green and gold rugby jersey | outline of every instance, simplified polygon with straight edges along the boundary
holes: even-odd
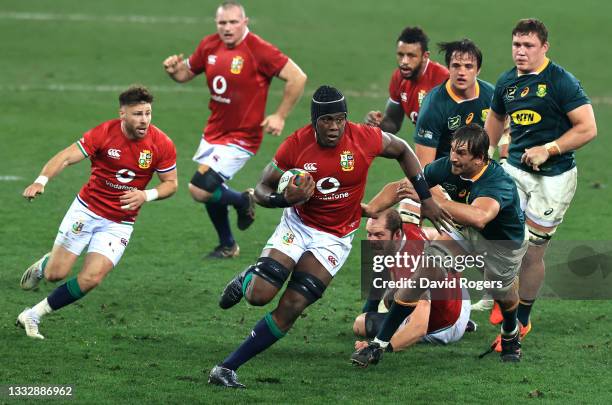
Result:
[[[516,67],[504,73],[498,80],[495,89],[491,109],[499,115],[510,115],[511,136],[508,163],[527,172],[548,176],[558,175],[575,167],[575,151],[568,151],[561,155],[550,157],[548,161],[540,166],[540,171],[534,171],[531,167],[521,163],[521,157],[526,149],[554,141],[571,128],[571,123],[567,115],[571,111],[590,102],[577,79],[570,73],[547,58],[544,65],[534,73],[518,75]]]
[[[430,187],[441,185],[449,195],[452,200],[469,205],[476,199],[480,197],[487,197],[495,199],[500,204],[500,210],[496,217],[487,224],[480,232],[486,240],[511,240],[520,243],[525,239],[525,218],[520,206],[520,201],[517,189],[514,181],[495,160],[490,160],[487,166],[483,167],[482,171],[472,178],[468,179],[452,174],[450,160],[447,156],[427,165],[424,170],[425,177]]]
[[[494,91],[493,85],[477,78],[476,85],[476,97],[466,100],[459,98],[453,91],[449,80],[431,90],[425,97],[417,120],[414,138],[414,142],[424,146],[436,148],[436,159],[450,155],[451,135],[459,128],[471,123],[475,123],[483,126],[490,106]]]

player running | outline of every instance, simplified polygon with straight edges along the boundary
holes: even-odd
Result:
[[[47,182],[67,167],[88,158],[91,162],[91,174],[89,180],[80,190],[61,223],[52,250],[27,269],[21,279],[21,287],[26,290],[34,289],[44,277],[47,281],[59,281],[67,277],[84,248],[88,245],[87,254],[80,273],[57,288],[47,297],[31,308],[27,308],[17,317],[17,325],[24,327],[27,335],[32,338],[45,339],[39,332],[39,324],[42,317],[80,299],[99,285],[106,276],[118,263],[130,240],[135,220],[143,203],[170,197],[177,191],[176,149],[170,138],[158,128],[151,124],[153,95],[143,86],[134,86],[119,95],[120,118],[105,122],[86,132],[81,139],[56,155],[44,166],[38,178],[24,190],[23,196],[31,200],[44,192]],[[155,188],[145,189],[155,172],[161,181]]]

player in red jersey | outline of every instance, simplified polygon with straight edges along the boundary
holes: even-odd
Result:
[[[57,175],[66,167],[88,158],[91,162],[91,174],[87,183],[82,187],[60,225],[53,249],[26,270],[21,279],[21,288],[28,290],[35,288],[42,278],[51,281],[58,281],[67,277],[83,249],[88,246],[87,254],[81,271],[32,308],[27,308],[18,316],[17,325],[24,327],[27,335],[33,338],[44,339],[37,328],[41,317],[74,302],[99,285],[109,272],[117,265],[130,239],[135,219],[142,205],[146,202],[169,197],[177,190],[176,150],[170,138],[159,129],[151,124],[151,116],[153,95],[143,86],[132,86],[119,96],[120,118],[108,121],[86,132],[80,140],[57,154],[44,166],[38,178],[24,190],[23,196],[30,200],[43,193],[48,180]],[[155,172],[161,181],[155,188],[145,189]]]
[[[193,160],[198,163],[198,168],[189,185],[189,191],[196,201],[204,203],[219,237],[219,245],[207,256],[213,258],[230,258],[239,255],[239,248],[231,232],[228,215],[228,206],[232,205],[237,210],[239,230],[247,229],[253,222],[255,205],[251,189],[241,193],[229,188],[226,184],[259,149],[264,131],[276,136],[281,134],[287,116],[302,94],[307,77],[294,62],[272,45],[248,30],[248,19],[241,4],[229,0],[218,7],[216,14],[217,33],[205,37],[189,58],[184,60],[182,55],[172,55],[163,62],[166,72],[176,81],[181,83],[189,81],[199,74],[205,75],[210,94],[209,109],[211,113]],[[282,99],[275,112],[264,118],[269,85],[275,76],[286,82]]]
[[[390,343],[394,351],[400,351],[420,341],[438,344],[446,344],[458,341],[463,335],[469,322],[470,310],[470,303],[467,297],[467,291],[463,291],[456,280],[456,287],[435,290],[428,299],[419,300],[416,309],[404,322],[393,336]],[[423,254],[424,244],[427,239],[426,235],[418,225],[411,223],[403,223],[399,213],[393,209],[387,209],[374,218],[369,219],[366,225],[367,235],[373,254],[393,257],[398,251],[400,255],[417,257]],[[370,309],[357,316],[353,325],[355,335],[374,338],[382,325],[386,310],[390,305],[387,301],[391,299],[396,289],[386,289],[384,297],[385,312],[378,312],[378,299],[376,308]],[[408,266],[399,268],[390,268],[391,280],[398,281],[411,278],[413,269]],[[381,296],[383,291],[380,279],[371,287]],[[357,341],[354,348],[358,349],[367,346],[368,342]],[[449,274],[449,279],[458,279],[457,274]],[[372,305],[374,300],[370,300]]]
[[[265,305],[273,299],[291,274],[288,285],[275,309],[260,320],[243,343],[221,363],[211,370],[208,383],[230,387],[244,387],[237,379],[235,370],[254,356],[266,349],[285,335],[305,308],[319,299],[348,256],[354,233],[360,225],[361,214],[360,203],[363,197],[369,166],[376,156],[397,159],[407,176],[423,196],[422,213],[438,226],[449,215],[433,203],[426,183],[422,182],[422,172],[414,153],[404,141],[375,127],[348,122],[346,102],[341,92],[329,86],[321,86],[314,94],[311,104],[311,124],[299,129],[285,140],[279,148],[273,160],[265,169],[255,191],[256,200],[261,206],[285,208],[282,219],[256,263],[230,281],[221,296],[220,306],[225,309],[232,307],[244,297],[252,305]],[[281,175],[292,168],[303,168],[309,172],[297,185],[292,180],[282,193],[275,192]]]
[[[393,72],[389,86],[389,97],[384,114],[379,111],[370,111],[366,117],[366,123],[380,127],[383,131],[395,134],[400,130],[405,114],[415,125],[421,104],[426,94],[434,87],[442,83],[449,78],[448,68],[429,59],[430,55],[428,48],[428,38],[420,27],[406,27],[398,37],[396,55],[398,68]],[[419,154],[418,144],[415,150],[418,158]]]

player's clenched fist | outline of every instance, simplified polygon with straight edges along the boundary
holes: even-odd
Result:
[[[379,111],[372,111],[368,112],[365,118],[365,123],[372,126],[379,126],[382,121],[383,117],[383,114]]]
[[[184,63],[183,54],[179,54],[181,55],[172,55],[166,58],[163,62],[164,69],[165,69],[168,74],[173,74],[177,72],[180,68],[181,64],[183,64]]]

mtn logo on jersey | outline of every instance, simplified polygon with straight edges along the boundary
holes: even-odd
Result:
[[[303,166],[304,170],[310,172],[316,172],[317,170],[317,163],[305,163]]]
[[[423,99],[424,99],[427,93],[426,91],[422,89],[418,93],[418,102],[419,108],[421,107]]]
[[[121,150],[119,149],[108,149],[107,153],[108,157],[115,159],[120,159]]]
[[[456,116],[448,118],[448,129],[450,130],[454,130],[460,127],[461,121],[461,116],[459,115]]]
[[[244,65],[244,59],[240,56],[235,56],[232,60],[231,64],[231,68],[230,70],[232,74],[240,74]]]
[[[354,168],[354,156],[351,151],[343,151],[340,156],[340,165],[343,171],[352,171]]]
[[[538,84],[538,88],[536,94],[537,96],[542,98],[543,97],[547,94],[547,85],[545,84]]]
[[[516,124],[525,126],[528,125],[532,125],[537,123],[541,121],[541,116],[537,112],[530,110],[520,110],[511,114],[512,121]]]
[[[140,155],[138,160],[138,164],[139,168],[143,169],[147,169],[151,166],[152,160],[152,152],[149,150],[142,150],[144,151],[140,151]]]

